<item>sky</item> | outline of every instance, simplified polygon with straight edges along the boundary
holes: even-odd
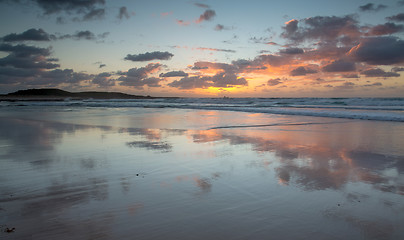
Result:
[[[332,1],[316,0],[250,1],[200,0],[150,0],[146,1],[96,0],[0,0],[0,94],[31,88],[58,88],[69,91],[104,91],[167,97],[386,97],[404,97],[404,0],[344,0]]]

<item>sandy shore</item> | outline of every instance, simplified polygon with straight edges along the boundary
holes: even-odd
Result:
[[[0,113],[0,239],[395,239],[404,239],[404,141],[404,127],[403,123],[362,121],[214,111],[157,109],[124,109],[57,107],[44,109],[32,107],[4,107]]]

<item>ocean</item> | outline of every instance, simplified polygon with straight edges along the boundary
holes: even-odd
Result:
[[[1,102],[0,106],[6,107],[15,106],[36,106],[49,107],[53,106],[82,107],[124,108],[164,108],[185,109],[208,110],[236,111],[243,112],[276,114],[321,117],[370,120],[404,122],[404,98],[155,98],[157,99],[111,100],[96,100],[92,99],[84,100],[46,101],[31,101]]]

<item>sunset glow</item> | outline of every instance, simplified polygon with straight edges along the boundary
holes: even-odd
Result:
[[[59,88],[71,91],[118,91],[134,94],[158,96],[217,97],[402,97],[404,90],[403,78],[404,48],[403,1],[342,1],[332,2],[315,0],[280,3],[256,1],[236,1],[231,3],[231,9],[228,1],[163,1],[153,0],[145,2],[121,1],[72,1],[6,0],[0,2],[2,27],[0,31],[0,94],[27,88]]]

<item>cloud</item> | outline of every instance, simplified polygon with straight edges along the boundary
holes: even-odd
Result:
[[[10,53],[6,57],[0,58],[0,66],[6,67],[23,68],[23,69],[27,68],[36,69],[50,69],[54,68],[59,67],[59,64],[52,63],[55,59],[49,59],[45,58],[51,54],[50,48],[41,48],[32,46],[28,46],[23,44],[16,45],[12,45],[3,43],[4,44],[0,44],[0,51]]]
[[[210,8],[210,6],[202,3],[194,3],[194,5],[195,5],[202,8]]]
[[[209,79],[199,76],[193,76],[191,77],[185,77],[179,80],[174,81],[168,84],[168,86],[184,90],[198,88],[206,88],[211,86],[211,82],[210,84],[207,80]]]
[[[337,89],[344,90],[350,89],[353,89],[355,85],[355,83],[351,82],[344,82],[342,85],[334,87]]]
[[[113,75],[112,74],[107,72],[104,72],[97,75],[92,79],[92,83],[95,84],[96,84],[102,87],[107,87],[114,86],[115,84],[115,80],[109,78]]]
[[[84,73],[79,73],[75,72],[71,69],[53,69],[55,70],[47,71],[42,71],[40,75],[33,83],[40,85],[49,84],[56,85],[62,83],[76,84],[84,80],[89,80],[94,76]]]
[[[71,13],[72,11],[78,13],[84,12],[85,13],[94,9],[96,6],[105,4],[105,0],[75,0],[71,1],[61,0],[32,0],[35,2],[43,9],[45,14],[51,14],[60,12],[64,12]]]
[[[404,67],[394,67],[390,70],[393,72],[399,72],[404,71]]]
[[[125,6],[121,6],[123,7],[120,7],[118,17],[121,21],[124,18],[129,19],[130,17],[129,13],[128,12],[126,7]]]
[[[390,21],[404,22],[404,13],[402,13],[388,17],[385,18]]]
[[[62,40],[66,39],[81,40],[98,40],[106,38],[109,34],[109,32],[105,32],[97,35],[92,32],[88,30],[84,31],[77,31],[73,34],[66,34],[62,35],[58,34],[49,34],[42,29],[36,29],[32,28],[27,30],[20,34],[14,33],[6,35],[2,38],[4,42],[8,42],[31,41],[41,41]]]
[[[303,54],[304,52],[305,51],[301,48],[284,48],[286,49],[281,49],[280,52],[282,54]]]
[[[8,1],[17,4],[23,4],[25,5],[30,2],[34,2],[42,11],[44,15],[48,15],[65,14],[71,16],[77,16],[72,19],[75,21],[83,21],[99,19],[104,17],[105,13],[105,0],[15,0],[13,1]],[[64,22],[64,18],[61,16],[57,17],[57,22],[60,23]]]
[[[233,72],[237,71],[237,67],[233,65],[224,63],[220,63],[210,62],[201,61],[199,62],[195,62],[193,67],[191,68],[194,70],[210,69],[223,70],[226,72]]]
[[[105,14],[105,9],[99,8],[101,9],[94,9],[89,12],[83,16],[82,21],[96,20],[103,19]],[[76,21],[80,21],[80,19],[76,18]]]
[[[123,59],[127,60],[134,61],[143,61],[162,60],[169,60],[174,56],[173,54],[166,51],[167,52],[154,51],[156,52],[147,52],[143,54],[137,54],[131,55],[133,54],[127,54],[127,56]]]
[[[158,76],[161,77],[187,77],[188,75],[188,73],[186,73],[183,71],[170,71],[172,72],[162,73]]]
[[[361,35],[357,20],[351,15],[347,15],[342,17],[332,16],[319,16],[307,18],[299,22],[299,21],[294,19],[286,22],[281,35],[282,37],[295,42],[301,42],[307,40],[313,40],[334,41],[341,41],[340,37],[356,37]]]
[[[198,24],[204,21],[208,21],[214,19],[212,18],[216,16],[216,12],[213,10],[210,9],[206,10],[201,16],[200,14],[199,20],[198,18],[195,22]]]
[[[337,60],[323,67],[322,70],[325,72],[346,72],[355,71],[356,69],[355,63],[353,62],[341,60]]]
[[[121,81],[120,85],[125,86],[131,86],[136,88],[141,89],[146,85],[150,87],[154,87],[158,85],[158,81],[161,81],[162,79],[157,80],[157,78],[152,80],[149,76],[149,74],[159,71],[162,65],[157,63],[151,63],[147,65],[147,66],[139,68],[132,68],[130,69],[126,72],[119,72],[116,74],[123,75],[116,80]]]
[[[394,23],[388,22],[388,23],[377,25],[371,28],[370,29],[366,34],[366,35],[371,36],[375,36],[388,35],[396,33],[401,32],[404,30],[404,25],[398,24],[398,25]]]
[[[359,7],[359,10],[364,12],[367,11],[374,11],[374,12],[382,10],[386,8],[387,8],[387,6],[382,4],[377,5],[377,6],[372,3],[368,3],[368,4],[363,5]]]
[[[364,62],[373,65],[385,65],[396,64],[404,62],[404,41],[395,37],[375,37],[371,38],[364,38],[358,45],[354,47],[349,51],[347,55],[355,61]]]
[[[5,42],[27,41],[49,41],[51,40],[51,36],[42,29],[36,29],[32,28],[30,29],[29,29],[20,34],[13,33],[5,36],[1,39]]]
[[[220,24],[217,24],[214,29],[214,30],[219,31],[221,31],[225,29],[224,25]]]
[[[353,73],[351,74],[343,74],[342,77],[345,78],[361,78],[357,75],[359,74]]]
[[[398,77],[401,75],[395,72],[386,72],[383,70],[379,68],[372,68],[374,69],[370,69],[362,71],[361,74],[365,75],[367,77]]]
[[[220,72],[213,76],[199,76],[185,77],[179,80],[174,81],[168,84],[168,86],[184,90],[188,89],[203,88],[213,87],[222,88],[227,88],[237,86],[247,86],[248,84],[247,79],[238,77],[235,73]]]
[[[211,51],[224,52],[233,53],[237,52],[235,50],[225,49],[209,48],[201,47],[199,47],[195,49],[199,50],[206,51]]]
[[[378,82],[375,82],[375,83],[362,85],[365,87],[371,87],[378,86],[382,86],[382,83]]]
[[[226,88],[234,86],[246,86],[249,84],[248,83],[245,78],[239,78],[236,74],[232,73],[220,72],[209,79],[213,82],[212,86],[215,87],[219,87]]]
[[[283,83],[280,78],[275,78],[277,79],[271,79],[267,81],[267,85],[270,86],[275,86]]]
[[[96,35],[96,34],[88,30],[84,30],[86,31],[77,31],[76,33],[72,34],[66,34],[55,37],[55,39],[60,40],[68,39],[77,40],[91,40],[98,41],[105,38],[110,34],[109,32],[105,32],[101,34]]]
[[[318,72],[314,69],[309,68],[305,67],[299,67],[297,68],[292,70],[290,73],[291,76],[304,76],[304,75],[317,73]]]
[[[286,55],[285,56],[281,56],[270,54],[263,54],[258,56],[254,59],[253,64],[258,65],[263,65],[280,66],[288,64],[290,64],[290,57]]]
[[[88,40],[95,40],[96,38],[95,34],[90,31],[86,30],[87,31],[78,31],[74,34],[66,34],[59,37],[59,39],[70,39],[79,40],[83,39]]]
[[[176,23],[179,25],[183,26],[187,26],[191,23],[189,21],[179,20],[177,18]]]
[[[22,57],[36,55],[47,56],[51,55],[50,48],[41,48],[22,44],[14,45],[3,43],[4,44],[0,44],[0,51],[7,52],[14,54],[19,57]]]

